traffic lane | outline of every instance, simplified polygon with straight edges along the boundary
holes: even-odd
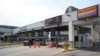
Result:
[[[0,56],[6,56],[10,54],[24,52],[22,51],[27,51],[27,47],[12,47],[8,48],[5,48],[0,50]]]
[[[38,48],[32,48],[34,47],[30,48],[28,46],[26,47],[22,46],[24,47],[20,47],[8,48],[0,50],[0,56],[48,56],[49,54],[49,56],[60,53],[60,51],[61,53],[60,48],[48,48],[44,47]]]
[[[4,56],[23,56],[23,54],[24,54],[32,52],[38,52],[38,51],[42,49],[40,48],[33,48],[25,47],[27,48],[23,48],[19,50],[14,50],[14,51],[9,53],[6,55]]]
[[[35,50],[28,52],[26,52],[22,54],[16,55],[19,56],[51,56],[62,52],[60,50],[62,49],[60,48],[44,48],[42,49],[41,49],[37,51],[38,50],[34,51]]]
[[[100,52],[94,52],[96,51],[92,52],[94,51],[81,50],[77,50],[69,52],[61,53],[60,53],[52,56],[100,56]]]

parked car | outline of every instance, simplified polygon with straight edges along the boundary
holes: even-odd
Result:
[[[29,40],[25,39],[23,42],[24,47],[25,46],[29,46]]]
[[[23,41],[23,45],[26,46],[33,45],[33,43],[34,39],[26,39]]]

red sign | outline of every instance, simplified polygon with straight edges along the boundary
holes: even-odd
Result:
[[[84,9],[78,10],[77,14],[78,12],[78,19],[80,19],[85,18],[98,16],[98,6],[96,5],[94,6],[92,6]]]

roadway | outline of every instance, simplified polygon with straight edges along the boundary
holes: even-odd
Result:
[[[97,47],[93,48],[94,47],[88,48],[83,48],[77,49],[74,51],[62,53],[60,53],[52,56],[100,56],[100,46]]]
[[[39,48],[32,48],[34,47],[30,48],[27,46],[18,46],[16,47],[12,47],[8,48],[0,49],[0,56],[51,56],[62,52],[61,51],[60,52],[61,48],[47,48],[43,46],[42,46]]]
[[[93,48],[89,48],[77,49],[73,51],[66,52],[62,53],[61,50],[61,48],[57,48],[53,47],[54,48],[48,48],[44,46],[39,47],[41,48],[36,48],[32,47],[30,48],[27,46],[16,46],[14,47],[4,48],[0,49],[0,56],[100,56],[100,47]]]

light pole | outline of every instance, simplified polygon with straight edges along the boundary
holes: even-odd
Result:
[[[25,33],[25,39],[28,39],[28,33],[26,28]]]
[[[56,32],[56,47],[58,47],[59,43],[58,44],[59,40],[58,42],[59,35],[58,34],[59,30],[57,29]],[[57,28],[58,28],[59,27],[59,23],[57,23]]]
[[[6,44],[10,46],[11,46],[10,40],[11,32],[6,32]]]
[[[10,37],[11,36],[7,35],[7,43],[11,42],[10,41]],[[9,31],[8,34],[10,33]]]

